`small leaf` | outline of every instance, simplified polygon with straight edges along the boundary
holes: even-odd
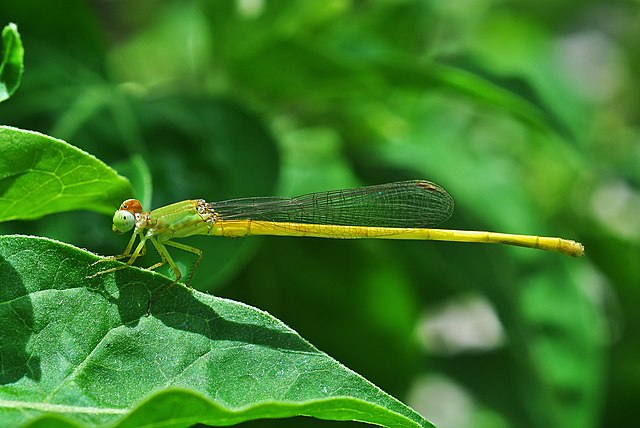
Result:
[[[0,221],[37,218],[52,213],[80,209],[89,210],[111,215],[121,201],[132,193],[128,180],[118,174],[102,162],[91,155],[60,140],[35,132],[4,126],[0,126]]]
[[[15,235],[0,237],[0,333],[3,340],[0,355],[3,369],[0,376],[0,420],[12,426],[55,420],[59,425],[70,424],[127,427],[156,425],[180,427],[196,424],[231,425],[247,420],[305,415],[324,419],[361,421],[392,427],[428,427],[433,426],[415,412],[310,344],[291,329],[267,313],[241,303],[207,295],[177,284],[152,305],[151,316],[145,316],[148,300],[170,282],[167,277],[144,270],[129,268],[89,280],[85,276],[108,265],[89,266],[97,257],[80,249],[48,239]]]
[[[22,44],[16,25],[12,23],[4,27],[2,34],[2,46],[0,46],[0,103],[8,98],[16,91],[20,84],[24,66],[23,65],[24,50]]]

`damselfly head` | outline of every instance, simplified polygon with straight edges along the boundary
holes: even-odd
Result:
[[[133,199],[128,199],[123,202],[118,210],[114,213],[112,230],[117,233],[124,233],[130,231],[135,225],[142,211],[142,206],[139,200]]]

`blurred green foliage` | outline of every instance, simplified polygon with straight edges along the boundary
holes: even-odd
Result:
[[[357,242],[277,238],[233,240],[190,239],[206,253],[193,284],[199,288],[254,305],[284,321],[319,348],[415,408],[439,426],[593,427],[631,425],[640,387],[638,335],[640,292],[640,89],[635,80],[640,70],[638,4],[627,1],[373,1],[168,1],[106,2],[61,1],[40,14],[41,2],[5,0],[0,4],[0,23],[17,22],[26,50],[23,84],[12,99],[0,104],[0,123],[40,132],[65,140],[93,154],[131,179],[136,193],[150,208],[194,196],[214,200],[244,196],[285,195],[422,177],[443,185],[456,198],[457,210],[447,227],[559,236],[583,241],[588,256],[580,260],[530,250],[474,245],[415,242]],[[126,240],[110,233],[110,218],[93,213],[71,211],[34,221],[3,223],[2,230],[52,237],[108,255],[120,252]],[[327,426],[331,423],[296,418],[291,426]]]

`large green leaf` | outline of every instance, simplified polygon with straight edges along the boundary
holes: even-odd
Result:
[[[145,316],[148,300],[169,283],[166,277],[140,269],[130,268],[89,280],[84,277],[103,266],[90,266],[97,256],[71,246],[47,239],[15,235],[0,237],[0,326],[2,371],[0,377],[0,419],[12,426],[23,425],[45,417],[65,426],[86,425],[140,426],[154,423],[166,426],[189,426],[198,422],[216,425],[228,425],[252,419],[306,415],[324,419],[364,421],[385,426],[406,427],[433,426],[415,412],[307,342],[294,331],[267,313],[244,304],[197,292],[179,285],[168,291],[151,307],[151,316]]]
[[[31,219],[57,212],[81,209],[111,214],[123,199],[131,194],[131,189],[128,181],[95,157],[60,140],[35,132],[0,125],[0,221],[19,219]]]
[[[0,102],[9,98],[17,89],[20,84],[24,66],[23,63],[24,51],[20,37],[15,24],[9,24],[2,30],[2,44],[0,47]]]

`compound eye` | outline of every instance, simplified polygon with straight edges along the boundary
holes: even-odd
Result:
[[[135,225],[136,220],[134,215],[131,211],[121,209],[115,212],[113,219],[113,224],[112,228],[114,232],[121,233],[127,232],[131,230]]]
[[[142,212],[142,207],[140,201],[135,199],[128,199],[123,202],[120,207],[119,210],[125,210],[130,212],[134,214]]]

